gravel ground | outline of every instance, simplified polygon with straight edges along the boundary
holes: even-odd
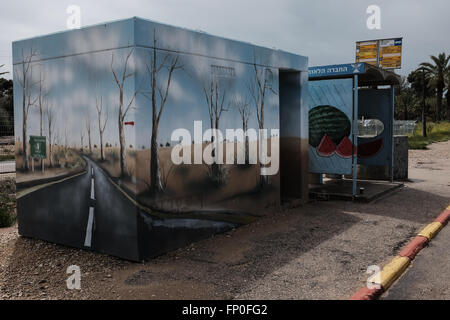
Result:
[[[410,181],[401,189],[370,204],[364,204],[339,201],[312,202],[302,207],[272,213],[255,223],[196,243],[143,264],[131,263],[107,256],[18,237],[17,228],[0,229],[0,299],[252,299],[346,299],[365,283],[367,267],[373,264],[383,266],[426,224],[436,217],[450,202],[450,141],[432,145],[429,150],[410,150]],[[81,290],[67,290],[66,285],[66,268],[71,265],[79,265],[82,273]]]

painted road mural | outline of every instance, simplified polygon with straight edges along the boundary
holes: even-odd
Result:
[[[280,176],[278,170],[269,176],[260,174],[274,163],[254,162],[248,151],[264,142],[268,146],[257,150],[274,155],[280,140],[279,69],[286,69],[307,72],[307,58],[135,18],[126,20],[15,42],[13,46],[16,153],[19,231],[21,235],[110,254],[132,260],[140,260],[152,257],[190,242],[255,220],[265,207],[280,205]],[[236,129],[261,131],[266,128],[268,136],[247,136],[228,138],[194,136],[195,121],[202,123],[202,131]],[[199,150],[210,150],[211,163],[190,164],[174,164],[172,157],[174,147],[183,155]],[[244,162],[231,164],[224,162],[220,150],[230,146],[244,154]],[[47,157],[41,159],[32,154],[30,136],[44,137]],[[181,128],[189,132],[192,139],[174,138],[173,132]],[[299,90],[296,100],[300,109],[304,98]],[[307,139],[307,133],[299,133],[291,139]],[[302,86],[307,77],[302,77]]]

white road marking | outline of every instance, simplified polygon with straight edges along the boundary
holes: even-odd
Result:
[[[92,166],[91,170],[91,174],[93,177],[94,173],[94,168]]]
[[[91,181],[91,200],[95,200],[94,191],[94,178],[92,178]]]
[[[92,234],[94,215],[94,208],[92,207],[90,207],[89,212],[88,224],[87,225],[86,233],[84,245],[86,247],[91,247],[92,238]]]
[[[88,173],[88,171],[85,171],[78,173],[68,177],[64,178],[63,179],[47,183],[32,187],[22,190],[16,193],[16,199],[20,199],[24,196],[39,190],[50,186],[56,184],[75,178]]]

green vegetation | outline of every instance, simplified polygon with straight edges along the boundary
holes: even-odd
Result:
[[[3,161],[13,160],[15,159],[15,155],[14,154],[10,154],[4,155],[0,154],[0,162]]]
[[[405,78],[402,79],[402,83],[397,87],[395,99],[395,118],[405,120],[412,119],[421,121],[415,127],[414,134],[409,137],[409,149],[426,149],[429,144],[437,142],[450,140],[450,55],[443,52],[435,56],[430,56],[430,62],[423,62]],[[447,122],[440,122],[445,118]]]
[[[14,136],[14,128],[13,105],[13,84],[12,80],[7,80],[3,78],[0,78],[0,126],[1,130],[0,135],[3,136]],[[8,72],[0,72],[0,75],[7,73]]]
[[[0,228],[8,227],[14,224],[16,220],[15,207],[15,199],[14,195],[15,189],[15,183],[14,179],[7,179],[0,181]]]
[[[442,122],[438,123],[428,122],[427,125],[427,137],[422,136],[422,123],[417,123],[414,131],[414,135],[409,136],[408,145],[409,143],[409,149],[427,149],[427,146],[432,143],[437,142],[450,140],[450,122]]]
[[[438,124],[442,120],[450,121],[450,55],[443,52],[435,56],[430,56],[430,62],[424,62],[419,65],[417,69],[412,71],[407,77],[403,77],[402,82],[396,89],[395,104],[395,119],[416,120],[422,121],[422,130],[421,135],[426,137],[429,131],[427,128],[428,119]],[[422,147],[425,147],[422,142]]]
[[[441,115],[443,96],[444,91],[446,87],[446,78],[450,70],[450,55],[447,56],[445,53],[441,53],[437,57],[435,56],[430,57],[433,62],[434,63],[424,62],[420,64],[421,68],[425,71],[431,75],[431,85],[436,91],[436,97],[435,118],[438,123],[441,119]],[[450,122],[450,110],[447,110],[447,118]],[[450,106],[447,99],[447,104],[450,108]],[[447,82],[447,86],[449,85]]]

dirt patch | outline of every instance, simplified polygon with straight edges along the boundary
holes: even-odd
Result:
[[[88,283],[94,281],[105,290],[110,289],[113,281],[111,274],[113,270],[119,270],[131,263],[110,257],[47,243],[39,240],[20,238],[17,231],[17,225],[0,234],[0,246],[2,254],[0,258],[0,297],[4,299],[89,299],[96,296],[92,291],[95,287],[87,286],[82,286],[81,290],[67,290],[66,279],[70,276],[66,272],[68,267],[72,265],[81,266],[82,283]]]

